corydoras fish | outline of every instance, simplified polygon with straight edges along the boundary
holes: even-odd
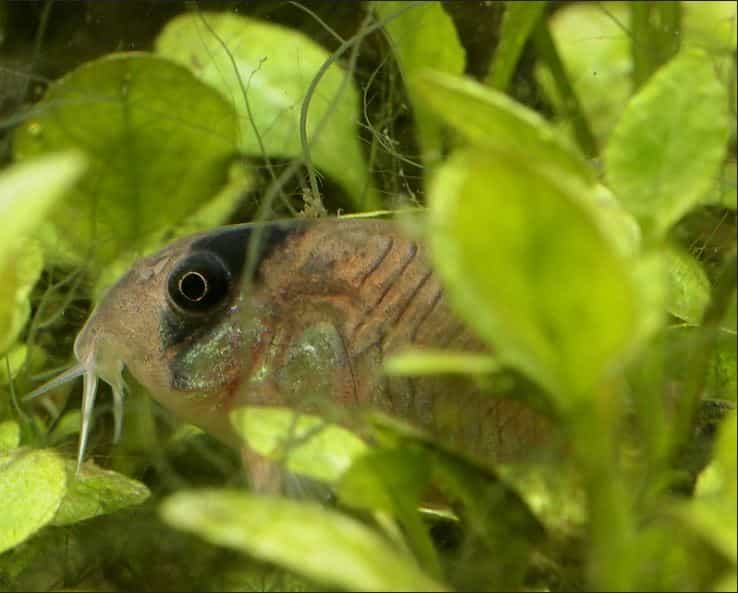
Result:
[[[51,384],[84,374],[83,417],[80,460],[84,451],[98,378],[112,385],[117,410],[116,433],[120,430],[124,368],[158,401],[182,419],[199,426],[228,444],[242,446],[229,421],[229,411],[242,405],[279,405],[320,413],[329,405],[343,409],[372,407],[410,422],[465,451],[492,460],[507,460],[542,439],[545,421],[521,402],[483,393],[471,382],[460,377],[388,377],[381,372],[385,358],[410,347],[481,352],[486,348],[450,310],[438,277],[432,272],[423,246],[406,236],[396,222],[381,220],[355,219],[318,219],[229,226],[182,239],[138,262],[107,292],[76,339],[74,351],[79,364]]]

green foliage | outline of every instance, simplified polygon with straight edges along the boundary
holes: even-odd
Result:
[[[372,3],[372,7],[379,17],[388,21],[384,29],[390,42],[395,59],[398,63],[404,79],[408,81],[425,68],[432,68],[437,71],[453,74],[462,74],[465,66],[465,53],[452,20],[443,9],[440,2],[429,2],[419,7],[399,13],[407,7],[406,3],[398,1],[381,1]],[[409,97],[412,103],[418,139],[424,163],[431,165],[439,160],[444,149],[443,131],[439,123],[429,112],[427,103],[410,86]],[[433,31],[433,36],[417,35],[419,30]]]
[[[430,194],[433,253],[439,270],[444,276],[459,310],[498,351],[504,361],[522,369],[554,392],[564,407],[593,388],[601,380],[604,372],[626,352],[638,312],[632,283],[624,263],[599,229],[574,189],[563,187],[521,162],[497,152],[467,151],[455,154],[439,173]],[[495,249],[490,252],[487,232],[495,238]],[[556,232],[566,225],[567,234]]]
[[[608,144],[604,155],[609,183],[615,193],[639,220],[648,236],[659,238],[690,209],[700,201],[711,185],[725,154],[729,130],[726,92],[715,76],[709,55],[691,49],[682,53],[653,77],[628,104]],[[680,121],[678,140],[674,136],[673,121]]]
[[[736,590],[736,477],[735,82],[736,15],[734,3],[501,3],[497,14],[481,3],[387,2],[302,4],[263,2],[224,9],[152,2],[149,25],[139,31],[122,3],[86,3],[84,19],[49,6],[36,14],[22,4],[0,3],[0,48],[12,50],[0,60],[0,202],[0,589],[7,590],[563,590]],[[385,360],[386,381],[470,381],[489,396],[526,402],[542,414],[540,427],[519,426],[530,455],[494,464],[441,444],[439,436],[373,411],[321,410],[321,415],[276,407],[247,407],[230,411],[235,434],[256,453],[283,469],[286,496],[249,493],[237,454],[196,428],[180,425],[130,380],[123,442],[112,448],[108,405],[99,406],[89,445],[96,458],[77,469],[72,457],[80,426],[76,385],[24,403],[24,394],[69,362],[73,339],[99,296],[137,257],[181,236],[229,222],[276,216],[350,212],[355,217],[403,213],[379,209],[408,201],[428,207],[407,226],[423,236],[454,311],[490,349],[489,353],[419,349]],[[305,348],[311,364],[286,364],[284,377],[306,401],[315,396],[298,375],[321,365],[322,350]],[[111,42],[73,54],[66,31],[80,29],[75,45],[97,37]],[[15,90],[5,83],[20,65],[33,75]],[[116,44],[119,16],[133,41]],[[448,398],[452,418],[469,402]]]
[[[349,431],[328,423],[323,419],[314,415],[300,414],[288,409],[261,407],[246,407],[235,411],[231,417],[234,425],[249,447],[257,453],[271,459],[282,462],[290,471],[320,480],[331,482],[337,480],[356,458],[366,451],[366,446],[359,438]]]
[[[310,159],[315,165],[339,181],[353,198],[357,208],[373,206],[373,193],[365,194],[370,182],[355,128],[359,119],[358,94],[350,77],[337,65],[330,66],[315,88],[311,89],[312,82],[330,54],[300,32],[234,14],[199,13],[174,18],[157,37],[156,48],[158,53],[187,67],[200,79],[219,91],[238,113],[239,129],[238,147],[243,153],[267,159],[277,157],[292,158],[306,155],[301,138],[301,126],[305,125],[305,138],[309,144]],[[310,107],[303,123],[301,107],[309,97]]]
[[[33,450],[17,449],[0,457],[0,498],[3,502],[3,512],[0,518],[0,553],[13,548],[51,521],[59,508],[66,492],[66,473],[63,459],[52,450]]]
[[[53,238],[48,239],[48,251],[57,256],[66,256],[76,262],[90,260],[99,270],[119,259],[137,255],[161,245],[163,234],[190,216],[225,183],[228,163],[236,148],[236,116],[227,102],[184,68],[151,54],[114,54],[83,65],[50,87],[33,118],[23,125],[15,135],[15,157],[22,161],[50,152],[72,148],[85,151],[91,158],[85,177],[53,213]],[[206,127],[197,126],[198,121],[209,121]]]
[[[348,589],[364,591],[393,590],[416,590],[441,591],[445,589],[425,576],[414,566],[411,558],[356,520],[310,503],[300,503],[283,499],[259,497],[245,493],[214,490],[203,492],[182,492],[169,499],[161,508],[165,520],[181,528],[195,531],[213,542],[245,551],[259,558],[276,562],[316,580]]]
[[[513,2],[508,2],[503,18],[500,41],[495,53],[487,81],[490,86],[502,91],[507,90],[521,54],[530,35],[540,19],[546,6],[546,2],[545,1]]]
[[[90,463],[85,464],[77,472],[75,463],[68,459],[65,464],[68,477],[68,490],[51,524],[63,526],[73,524],[99,515],[111,513],[126,507],[143,503],[149,497],[149,491],[144,484],[112,471],[102,469]]]
[[[52,156],[24,165],[17,165],[6,171],[0,177],[0,217],[4,222],[4,231],[0,246],[0,315],[0,353],[5,352],[13,343],[28,319],[30,311],[28,296],[41,271],[43,264],[38,248],[28,240],[32,232],[53,205],[77,180],[85,167],[85,161],[81,154],[71,152]]]

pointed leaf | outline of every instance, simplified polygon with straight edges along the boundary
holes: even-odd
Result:
[[[503,93],[487,88],[471,79],[426,70],[415,77],[412,81],[417,92],[437,116],[456,129],[472,144],[490,148],[569,174],[587,184],[594,184],[594,174],[585,160],[576,150],[563,141],[559,133],[537,113],[512,100]]]
[[[640,222],[646,235],[657,240],[680,218],[701,200],[713,183],[722,163],[729,133],[729,124],[726,91],[715,76],[710,58],[699,50],[683,52],[652,76],[646,85],[631,99],[612,135],[604,153],[607,175],[611,189]]]

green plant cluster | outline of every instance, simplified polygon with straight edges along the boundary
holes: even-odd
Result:
[[[117,51],[76,64],[1,121],[10,148],[0,182],[0,590],[246,590],[334,588],[349,590],[736,590],[736,8],[731,2],[500,3],[492,13],[470,3],[481,19],[498,15],[482,75],[458,9],[435,2],[356,2],[356,24],[336,30],[307,4],[283,4],[313,26],[299,28],[201,2],[168,20],[146,51]],[[41,402],[24,402],[22,396],[69,359],[75,333],[102,292],[137,258],[185,234],[240,220],[422,206],[420,227],[455,311],[491,346],[492,356],[416,351],[387,362],[387,374],[463,374],[495,390],[506,389],[546,411],[563,436],[564,449],[529,462],[491,467],[445,449],[421,432],[380,415],[370,417],[372,444],[323,419],[272,407],[236,410],[231,421],[252,447],[297,474],[301,498],[251,494],[238,471],[238,460],[193,427],[177,425],[138,388],[129,395],[124,442],[111,448],[108,409],[100,408],[91,446],[96,458],[77,469],[73,460],[79,421],[74,387],[62,386]],[[48,1],[34,42],[43,48],[42,24],[55,15]],[[7,24],[8,4],[0,3],[0,34]]]

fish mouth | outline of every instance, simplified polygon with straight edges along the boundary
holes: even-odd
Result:
[[[83,388],[80,433],[77,458],[77,472],[83,463],[91,427],[95,401],[100,379],[110,386],[113,394],[114,442],[118,442],[122,434],[123,424],[123,413],[126,385],[123,376],[124,364],[109,336],[97,332],[94,327],[86,325],[75,339],[74,350],[78,363],[45,383],[24,397],[24,401],[29,401],[43,395],[52,390],[81,376],[83,377]]]

